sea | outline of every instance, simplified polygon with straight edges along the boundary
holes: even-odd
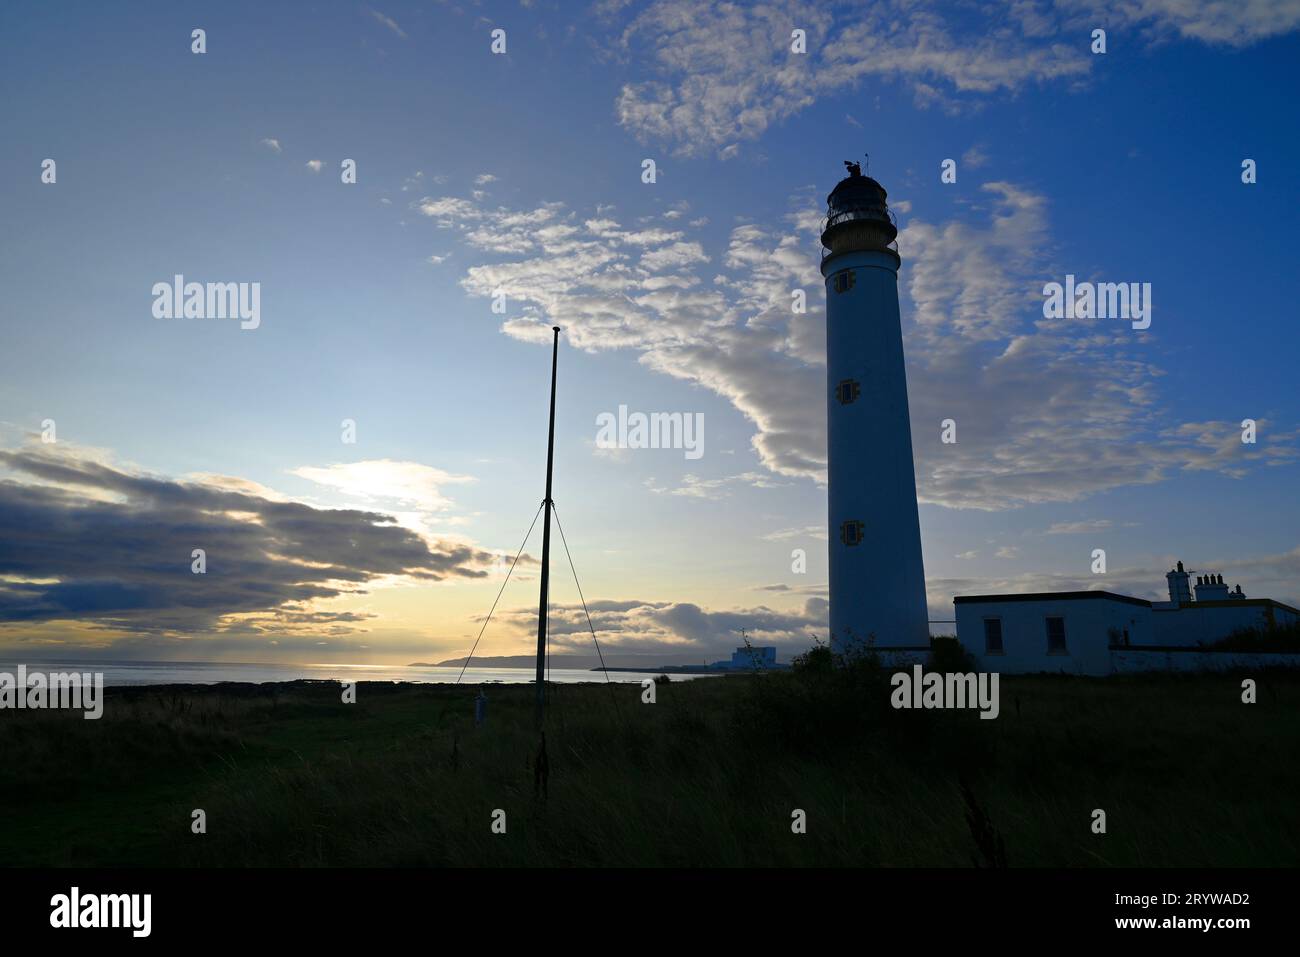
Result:
[[[222,682],[266,683],[308,679],[346,682],[379,681],[454,684],[462,672],[459,667],[425,666],[331,664],[277,664],[220,662],[137,661],[75,659],[43,660],[27,659],[20,662],[0,661],[0,671],[16,676],[18,664],[24,665],[28,674],[58,672],[103,673],[106,687],[184,684],[214,684]],[[458,683],[471,686],[493,683],[531,683],[535,673],[529,668],[488,667],[470,666]],[[605,682],[607,678],[601,672],[581,669],[552,669],[547,680],[558,683]],[[638,683],[661,674],[654,671],[638,672],[610,671],[607,679],[612,682]],[[706,674],[674,674],[670,677],[675,681],[711,676]]]

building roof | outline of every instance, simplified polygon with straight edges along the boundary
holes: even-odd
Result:
[[[1252,598],[1182,602],[1175,608],[1154,606],[1151,601],[1101,590],[1065,592],[1023,593],[993,595],[961,596],[953,597],[954,604],[1051,601],[1091,599],[1104,599],[1153,608],[1158,611],[1171,611],[1200,608],[1233,607],[1267,607],[1283,609],[1300,616],[1300,610],[1272,599],[1264,598]],[[1155,603],[1158,605],[1168,605],[1168,603]]]
[[[1147,607],[1151,607],[1150,601],[1101,590],[1082,591],[1002,594],[997,595],[960,596],[954,597],[954,604],[976,603],[1021,602],[1096,599],[1110,600]]]
[[[1268,607],[1284,609],[1300,616],[1300,611],[1284,603],[1269,598],[1241,598],[1243,599],[1209,600],[1202,600],[1180,603],[1177,608],[1159,608],[1155,610],[1171,611],[1192,608],[1239,607]]]

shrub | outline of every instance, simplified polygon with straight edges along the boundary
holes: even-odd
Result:
[[[794,672],[808,674],[822,674],[830,672],[834,663],[830,647],[815,636],[813,638],[814,646],[805,652],[794,657],[791,661],[791,667]]]
[[[1236,630],[1224,638],[1212,643],[1208,647],[1218,650],[1249,652],[1300,652],[1300,623],[1290,623],[1272,628],[1245,628]]]
[[[954,636],[934,636],[931,641],[931,650],[927,665],[927,670],[945,673],[969,673],[977,670],[975,659]]]

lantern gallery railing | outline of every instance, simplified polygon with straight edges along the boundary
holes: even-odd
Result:
[[[887,206],[872,204],[846,209],[828,216],[822,223],[822,232],[831,227],[841,223],[856,220],[887,220],[897,228],[897,221],[893,212]]]

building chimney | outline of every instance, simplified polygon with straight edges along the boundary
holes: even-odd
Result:
[[[1198,582],[1195,592],[1196,601],[1220,601],[1229,599],[1228,587],[1223,583],[1221,574],[1210,573],[1206,575],[1203,580]]]
[[[1169,600],[1177,605],[1189,603],[1192,599],[1189,583],[1189,576],[1183,567],[1183,563],[1179,560],[1175,570],[1171,570],[1166,576],[1169,590]]]

